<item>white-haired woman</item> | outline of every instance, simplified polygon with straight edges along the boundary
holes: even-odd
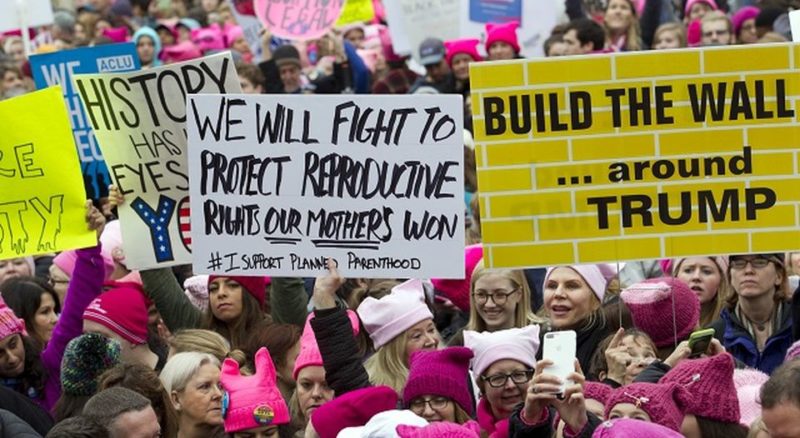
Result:
[[[207,353],[185,352],[174,355],[167,363],[161,373],[160,378],[168,394],[179,419],[178,438],[208,437],[223,436],[222,391],[220,381],[220,362],[213,356]]]

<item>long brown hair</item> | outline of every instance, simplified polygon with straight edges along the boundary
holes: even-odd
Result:
[[[627,51],[637,51],[642,50],[641,33],[639,20],[635,6],[631,0],[626,0],[626,1],[632,12],[632,20],[625,34],[626,39],[624,49]],[[613,36],[604,19],[603,23],[603,27],[606,32],[607,37],[609,41],[613,41]],[[606,10],[608,9],[608,5],[610,5],[612,0],[609,0]]]
[[[231,343],[231,349],[242,349],[252,330],[263,321],[268,320],[267,316],[263,313],[257,300],[242,287],[242,314],[231,323],[227,323],[218,319],[212,312],[211,307],[207,309],[204,317],[203,328],[214,331],[220,334]]]

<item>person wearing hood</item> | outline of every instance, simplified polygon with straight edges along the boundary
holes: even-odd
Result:
[[[160,54],[162,48],[161,41],[155,30],[149,27],[143,27],[134,33],[133,38],[140,61],[142,69],[150,68],[159,66],[161,62],[158,55]]]

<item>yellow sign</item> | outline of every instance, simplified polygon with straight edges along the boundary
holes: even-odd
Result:
[[[96,243],[95,233],[88,231],[84,218],[86,196],[72,131],[60,87],[51,87],[46,89],[8,100],[0,102],[0,198],[0,259],[10,258],[91,246]]]
[[[374,19],[375,13],[372,0],[346,0],[343,10],[336,23],[336,26],[343,26],[348,24],[368,21]]]
[[[800,134],[798,99],[800,95],[800,44],[774,44],[761,46],[676,50],[471,64],[471,80],[484,250],[491,267],[518,267],[603,262],[697,255],[784,251],[800,248],[800,179],[798,153]]]

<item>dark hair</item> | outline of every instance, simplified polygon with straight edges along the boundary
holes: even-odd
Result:
[[[150,401],[139,393],[123,387],[114,387],[100,391],[89,399],[85,406],[83,415],[93,419],[103,426],[108,427],[120,416],[129,412],[136,412],[144,410],[151,406]]]
[[[168,395],[155,371],[140,364],[120,364],[106,371],[98,378],[99,390],[103,390],[114,387],[123,387],[136,392],[147,398],[159,419],[163,436],[168,437],[177,433],[177,417]]]
[[[206,311],[203,328],[217,332],[230,342],[232,349],[242,349],[244,344],[258,325],[264,321],[270,321],[262,311],[259,303],[242,285],[242,313],[232,324],[228,324],[216,318],[213,314],[210,305]]]
[[[55,313],[61,313],[61,307],[58,296],[52,286],[42,279],[36,277],[25,276],[21,277],[13,277],[7,280],[0,285],[0,290],[6,303],[14,312],[16,316],[23,319],[28,330],[29,335],[43,348],[46,342],[37,335],[34,328],[36,314],[42,302],[41,298],[42,294],[46,293],[50,295],[54,302],[54,309]]]
[[[601,341],[591,358],[589,372],[586,376],[592,380],[600,381],[599,376],[601,372],[608,373],[608,364],[606,360],[605,353],[616,333],[616,331],[614,331]],[[653,350],[654,354],[656,354],[658,350],[657,348],[648,334],[636,328],[627,328],[622,339],[633,336],[634,340],[642,338],[647,342],[649,342]]]
[[[59,422],[47,433],[46,438],[108,438],[110,435],[108,429],[94,420],[86,416],[78,415]]]
[[[760,393],[760,403],[763,409],[771,409],[783,402],[788,402],[800,407],[800,361],[794,360],[785,363],[778,368],[761,388]]]
[[[60,422],[64,420],[81,414],[86,403],[91,397],[91,395],[82,395],[78,396],[74,395],[70,395],[63,392],[53,408],[53,417],[56,422]]]
[[[299,342],[302,333],[299,327],[293,324],[287,324],[262,322],[253,329],[249,337],[242,348],[247,358],[247,365],[251,370],[255,370],[254,363],[254,356],[261,347],[266,347],[269,352],[275,367],[286,366],[289,351]]]
[[[581,18],[570,21],[564,33],[575,29],[577,38],[582,46],[591,42],[594,50],[601,50],[605,45],[606,36],[605,31],[601,25],[594,21],[588,18]]]
[[[550,48],[554,45],[552,44],[561,43],[564,41],[563,37],[563,33],[557,33],[553,34],[546,39],[543,46],[544,50],[545,56],[550,56],[548,55]]]
[[[746,438],[748,434],[748,429],[745,427],[737,423],[727,423],[713,420],[695,415],[702,438]]]
[[[21,383],[13,389],[28,397],[36,399],[43,397],[44,384],[47,373],[42,364],[40,354],[40,349],[37,343],[29,337],[18,334],[16,334],[10,336],[19,336],[21,342],[25,352],[24,368],[23,372],[15,378]]]
[[[235,64],[237,74],[245,78],[252,83],[254,87],[261,86],[263,91],[263,89],[265,86],[265,78],[261,70],[258,66],[251,64],[241,62]]]

